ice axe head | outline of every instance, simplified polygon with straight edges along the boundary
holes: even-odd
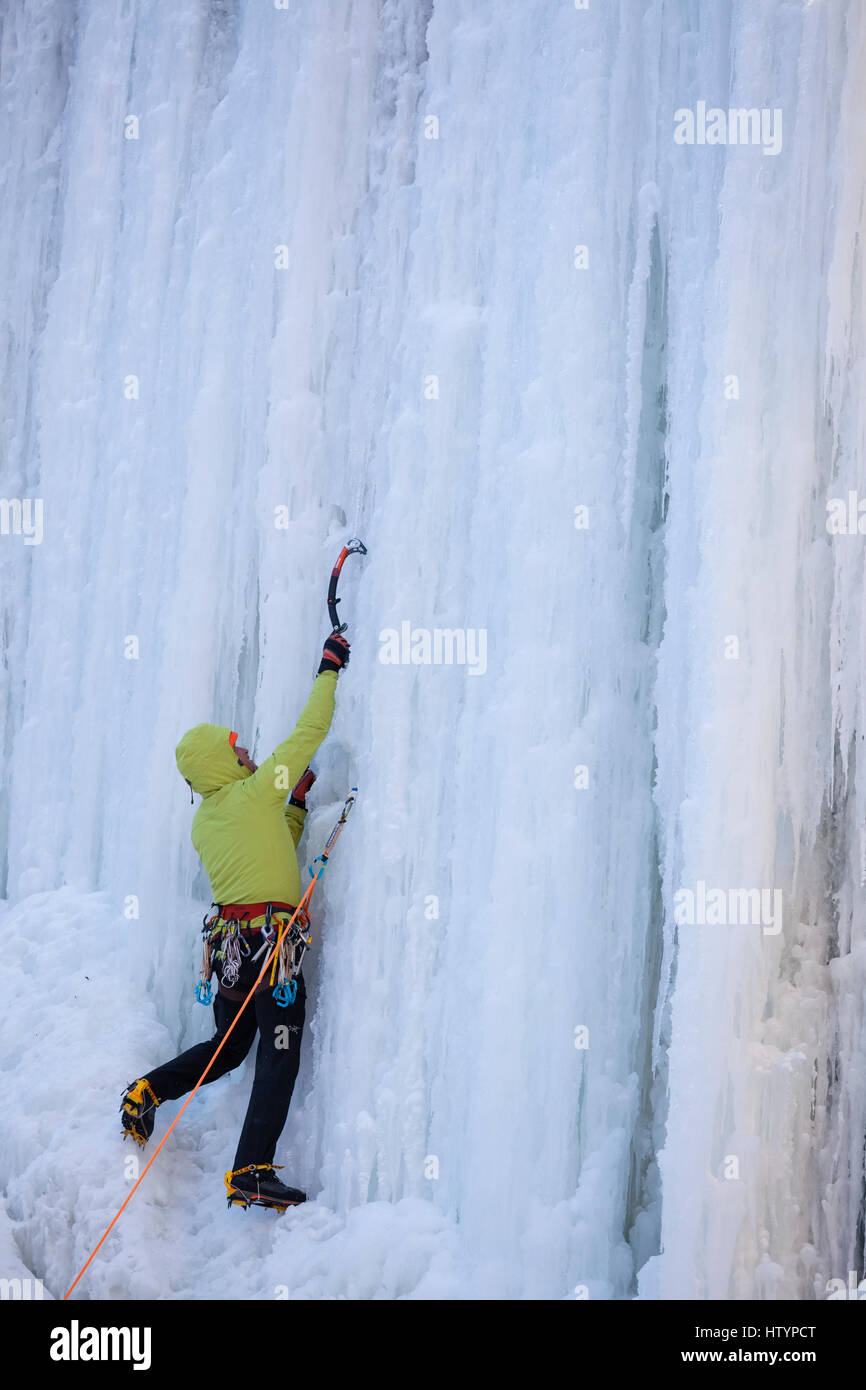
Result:
[[[336,635],[345,631],[349,624],[339,622],[337,611],[337,604],[341,601],[337,596],[337,586],[342,567],[347,557],[352,554],[367,554],[367,548],[359,538],[353,538],[344,545],[332,570],[330,578],[327,603],[329,616],[332,624],[332,635]]]

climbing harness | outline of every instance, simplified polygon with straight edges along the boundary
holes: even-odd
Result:
[[[203,954],[200,978],[195,987],[195,998],[205,1006],[213,1002],[210,980],[215,971],[220,972],[220,981],[225,990],[237,987],[241,967],[246,958],[255,964],[264,952],[275,945],[277,929],[292,922],[283,936],[278,951],[274,952],[269,983],[276,1002],[282,1007],[295,1002],[297,990],[296,977],[300,970],[303,957],[312,939],[309,934],[310,920],[308,913],[289,904],[268,902],[257,904],[226,906],[211,904],[217,911],[203,918]],[[262,943],[254,955],[246,935],[260,931]],[[265,919],[263,926],[253,927],[252,921],[264,913]]]

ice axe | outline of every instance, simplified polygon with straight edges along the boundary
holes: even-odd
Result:
[[[336,635],[346,631],[348,623],[339,623],[337,611],[337,604],[341,601],[337,596],[337,585],[343,565],[348,556],[352,554],[367,554],[367,548],[359,538],[352,538],[344,545],[335,563],[331,573],[328,591],[327,604],[329,616],[332,624],[332,635]]]

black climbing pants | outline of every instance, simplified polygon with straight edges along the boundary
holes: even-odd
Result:
[[[233,1165],[233,1171],[251,1164],[271,1164],[287,1116],[299,1066],[306,997],[302,972],[298,974],[295,1003],[281,1007],[272,997],[269,968],[260,987],[240,1017],[203,1084],[217,1080],[245,1060],[258,1030],[259,1037],[253,1086]],[[263,961],[263,956],[254,965],[249,957],[244,960],[233,993],[242,992],[242,999],[232,1000],[217,992],[213,1002],[216,1032],[211,1040],[194,1045],[171,1061],[147,1073],[147,1079],[160,1102],[182,1096],[194,1087],[240,1009],[242,1001],[255,981]],[[253,955],[261,943],[260,933],[249,933]]]

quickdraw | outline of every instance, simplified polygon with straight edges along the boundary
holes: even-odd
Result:
[[[194,991],[196,1000],[206,1006],[213,1002],[213,994],[210,980],[215,971],[221,967],[221,981],[228,989],[236,986],[243,961],[250,955],[251,946],[244,936],[244,928],[240,919],[234,916],[223,917],[223,908],[213,903],[217,910],[212,917],[203,917],[203,948],[201,974]]]
[[[272,924],[272,914],[273,904],[267,903],[265,911],[265,921],[264,926],[260,929],[263,937],[263,943],[252,959],[254,963],[268,947],[273,945],[275,940],[275,930]]]
[[[310,920],[308,913],[301,908],[297,913],[294,921],[287,925],[273,959],[270,977],[270,983],[275,1002],[282,1008],[294,1003],[297,992],[297,976],[300,971],[305,952],[312,939],[309,934]]]
[[[315,878],[317,873],[321,874],[327,866],[330,853],[344,826],[356,799],[358,787],[352,787],[344,803],[343,809],[337,822],[333,828],[324,847],[322,854],[315,859],[308,869],[311,878]],[[316,865],[321,865],[320,869],[316,871]]]
[[[285,1007],[294,1003],[297,992],[297,982],[294,978],[289,981],[283,981],[275,987],[272,993],[275,1001],[280,1007]]]
[[[205,913],[202,926],[203,948],[200,978],[195,987],[195,998],[202,1005],[209,1006],[213,1001],[213,994],[210,980],[215,968],[212,961],[214,938],[220,935],[220,908],[210,919]]]
[[[251,948],[241,933],[239,922],[233,918],[228,920],[223,931],[220,948],[216,951],[216,959],[223,958],[223,969],[221,981],[227,988],[235,988],[237,983],[244,958],[249,956]]]

